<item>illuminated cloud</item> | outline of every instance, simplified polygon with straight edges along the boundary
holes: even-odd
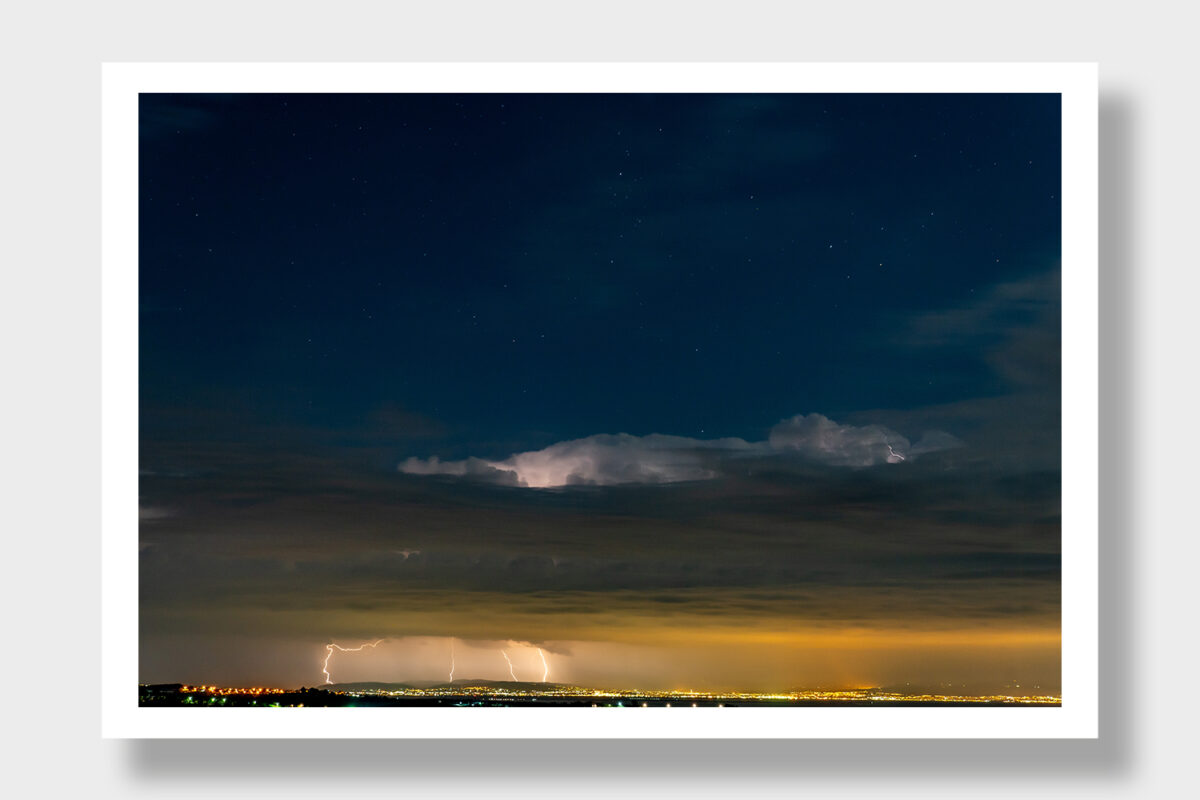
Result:
[[[820,414],[800,415],[782,421],[772,428],[768,442],[774,450],[794,450],[814,460],[834,465],[863,467],[883,463],[901,463],[909,457],[910,443],[905,437],[880,425],[855,426],[841,425]]]
[[[416,475],[446,475],[535,488],[545,488],[578,485],[656,484],[717,479],[731,459],[747,455],[793,455],[832,466],[866,467],[881,464],[898,464],[922,454],[962,445],[956,438],[944,432],[929,432],[914,448],[903,435],[879,425],[855,426],[839,424],[820,414],[794,416],[775,425],[766,442],[748,442],[740,438],[704,439],[656,434],[644,436],[602,434],[556,443],[540,450],[517,453],[499,462],[473,458],[456,461],[410,458],[399,466],[401,472]]]
[[[515,454],[504,461],[492,462],[475,458],[444,462],[434,457],[426,460],[410,458],[399,466],[401,471],[410,474],[437,474],[479,478],[537,488],[577,485],[652,484],[712,479],[720,474],[711,453],[723,451],[752,451],[756,446],[736,438],[709,440],[654,434],[640,437],[622,433],[617,435],[603,434],[557,443],[543,449]]]
[[[944,431],[933,430],[925,432],[917,443],[913,445],[909,452],[909,458],[915,458],[923,454],[963,447],[965,442]]]

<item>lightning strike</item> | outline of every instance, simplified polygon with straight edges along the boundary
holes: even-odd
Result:
[[[543,683],[547,682],[549,668],[548,663],[544,654],[541,648],[538,648],[539,655],[541,658],[544,668],[544,672],[542,678]]]
[[[511,661],[505,650],[500,650],[503,656],[508,665],[509,670],[512,677],[513,681],[518,681],[513,670],[513,666]]]
[[[449,682],[453,682],[454,678],[455,663],[454,652],[454,640],[450,639],[450,659]]]
[[[328,670],[329,661],[335,649],[342,652],[358,652],[368,648],[375,648],[384,639],[379,639],[373,642],[366,643],[354,648],[344,648],[338,645],[331,643],[326,645],[327,654],[323,664],[323,670],[325,677],[325,684],[332,684],[331,676]]]
[[[885,442],[890,454],[888,459],[890,463],[895,463],[897,462],[892,460],[897,458],[900,462],[906,460],[905,456],[894,451],[890,443]]]

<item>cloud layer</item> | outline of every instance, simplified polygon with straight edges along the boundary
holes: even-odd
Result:
[[[867,467],[879,464],[899,464],[923,454],[961,446],[959,439],[942,431],[930,431],[914,446],[902,435],[880,425],[855,426],[839,424],[820,414],[812,413],[783,420],[773,427],[766,442],[748,442],[739,438],[704,439],[656,434],[644,436],[601,434],[554,444],[540,450],[518,453],[498,462],[474,458],[444,462],[435,456],[427,459],[409,458],[399,466],[401,472],[417,475],[446,475],[533,488],[545,488],[579,485],[657,484],[716,479],[726,472],[731,461],[748,456],[796,457],[826,465],[844,467]]]

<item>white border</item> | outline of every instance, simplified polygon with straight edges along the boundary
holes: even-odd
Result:
[[[425,64],[256,64],[103,64],[102,90],[102,727],[104,737],[438,738],[479,737],[672,738],[1095,738],[1098,734],[1098,531],[1097,500],[1098,431],[1097,69],[1095,64],[595,64],[577,63]],[[138,92],[1062,92],[1063,374],[1062,708],[904,708],[492,709],[240,709],[138,708],[136,701],[138,635],[137,516],[138,417],[137,147]]]

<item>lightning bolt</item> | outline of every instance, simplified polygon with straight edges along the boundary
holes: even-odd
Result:
[[[379,639],[373,642],[366,643],[354,648],[344,648],[338,645],[331,643],[326,645],[327,654],[324,660],[323,666],[323,670],[325,677],[325,684],[332,684],[331,676],[328,670],[329,661],[335,649],[342,652],[359,652],[369,647],[373,648],[383,641],[383,639]]]
[[[538,648],[539,655],[543,663],[544,669],[542,680],[543,683],[547,682],[549,667],[545,656],[541,648]]]
[[[453,677],[455,668],[454,649],[454,640],[450,639],[450,661],[449,682],[453,682],[454,678]]]
[[[508,665],[509,670],[512,677],[513,681],[518,681],[513,670],[513,666],[511,661],[505,650],[500,650],[503,656]]]
[[[902,461],[906,460],[904,455],[895,452],[890,443],[884,441],[889,450],[890,456],[897,458]]]

